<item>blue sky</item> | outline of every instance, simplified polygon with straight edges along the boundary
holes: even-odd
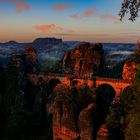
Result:
[[[14,40],[22,42],[27,41],[25,42],[31,41],[38,37],[54,37],[61,38],[64,40],[77,40],[82,41],[103,42],[122,42],[135,43],[140,37],[140,33],[139,18],[136,22],[132,22],[128,20],[128,16],[120,23],[118,15],[120,9],[122,0],[114,0],[116,1],[108,0],[0,0],[0,19],[1,17],[0,24],[0,42],[4,42],[10,40]]]

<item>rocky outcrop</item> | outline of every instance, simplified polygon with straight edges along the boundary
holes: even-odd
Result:
[[[93,140],[93,130],[94,132],[93,123],[93,113],[94,103],[93,105],[92,103],[88,105],[87,108],[84,109],[80,112],[78,124],[80,136],[80,140]]]
[[[97,44],[93,45],[90,45],[90,46],[87,50],[85,54],[85,55],[82,68],[83,74],[86,74],[84,73],[89,74],[87,73],[94,74],[92,73],[99,75],[102,73],[101,71],[103,64],[103,60],[104,62],[103,58],[104,50],[103,52],[102,44]]]
[[[66,53],[63,60],[63,64],[65,72],[72,73],[75,75],[86,75],[91,76],[92,74],[96,74],[100,75],[101,73],[101,71],[99,71],[103,68],[101,68],[103,65],[103,58],[104,52],[102,46],[102,44],[93,44],[95,45],[88,43],[84,43],[86,44],[82,44],[78,47],[74,49],[69,52]]]
[[[55,140],[61,139],[62,140],[93,140],[94,138],[94,130],[95,132],[94,126],[95,112],[94,103],[89,103],[86,108],[82,109],[79,107],[77,103],[69,93],[71,93],[71,91],[66,85],[62,84],[58,84],[54,89],[53,91],[55,95],[55,97],[53,103],[52,116],[53,116],[52,120],[53,138]]]
[[[78,112],[76,104],[68,97],[66,97],[62,104],[63,113],[62,117],[61,126],[62,124],[61,131],[62,140],[75,140],[79,138],[78,128],[77,124],[78,120]]]
[[[125,62],[124,66],[123,67],[123,71],[122,76],[123,80],[130,81],[131,81],[135,78],[136,72],[136,62],[132,60]]]
[[[107,127],[104,123],[100,128],[97,134],[97,135],[96,139],[99,140],[108,140],[109,138],[109,132]]]
[[[56,95],[56,97],[54,101],[53,122],[52,126],[53,128],[53,139],[56,140],[60,139],[63,140],[78,140],[79,136],[77,123],[78,121],[78,110],[76,105],[72,100],[71,98],[66,95],[69,91],[67,86],[62,84],[58,84],[55,88],[54,91]]]

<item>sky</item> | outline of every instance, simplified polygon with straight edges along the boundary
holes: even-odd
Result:
[[[140,37],[140,20],[139,18],[134,22],[129,21],[127,16],[123,19],[122,23],[119,19],[118,14],[123,0],[0,0],[0,42],[5,42],[11,40],[15,40],[19,42],[32,42],[35,38],[50,37],[62,38],[65,41],[84,41],[97,42],[130,43],[135,43]]]

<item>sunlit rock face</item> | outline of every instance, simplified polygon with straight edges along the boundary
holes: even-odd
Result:
[[[85,55],[83,63],[82,70],[83,74],[92,74],[101,75],[102,71],[101,70],[103,65],[104,59],[103,61],[104,57],[103,59],[104,52],[102,46],[102,44],[93,44],[95,45],[90,45],[90,46],[85,53]]]
[[[77,47],[69,52],[66,53],[63,60],[63,67],[66,72],[70,72],[68,70],[74,74],[75,75],[93,75],[91,74],[95,73],[99,75],[101,74],[101,71],[99,71],[103,68],[101,68],[103,65],[103,58],[104,52],[102,46],[102,44],[93,44],[95,45],[88,43],[84,43],[86,44],[82,44],[78,47]]]
[[[125,63],[123,67],[122,79],[129,81],[131,81],[135,78],[136,72],[136,62],[132,60],[126,62]]]
[[[78,73],[79,75],[82,69],[83,62],[85,54],[85,53],[90,46],[90,44],[88,43],[84,44],[83,44],[71,51],[71,64],[72,62],[71,66],[74,74],[78,75]]]

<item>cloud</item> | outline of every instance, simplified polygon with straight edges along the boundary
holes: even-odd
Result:
[[[89,9],[85,9],[81,14],[73,14],[69,15],[70,18],[77,19],[81,19],[85,18],[90,17],[96,14],[96,9],[94,8],[87,8]]]
[[[56,11],[62,11],[68,9],[72,6],[71,4],[59,3],[61,4],[57,4],[52,8]]]
[[[116,23],[120,23],[120,18],[119,17],[114,15],[110,13],[103,13],[105,14],[100,13],[94,8],[87,8],[89,9],[85,9],[81,14],[76,14],[78,13],[69,15],[70,18],[75,19],[84,19],[90,17],[95,16],[99,19],[105,22],[108,21],[110,21],[116,24]]]
[[[113,21],[115,23],[119,23],[120,22],[119,17],[109,13],[105,14],[100,15],[100,19],[104,21]]]
[[[52,31],[56,32],[69,33],[75,33],[76,31],[72,29],[66,29],[62,27],[58,26],[54,24],[46,24],[44,25],[37,25],[33,26],[33,28],[39,31],[44,32],[52,32]]]
[[[24,0],[0,0],[0,2],[14,3],[15,5],[15,11],[18,12],[22,11],[23,10],[29,10],[30,9],[30,5]]]
[[[39,31],[43,32],[47,32],[57,27],[56,26],[55,24],[49,24],[47,25],[37,25],[33,26],[33,28]]]
[[[76,19],[81,19],[82,17],[80,15],[76,14],[73,14],[68,16],[71,18]]]
[[[88,8],[90,9],[86,9],[83,14],[84,17],[94,16],[92,15],[96,14],[96,9],[92,8]]]
[[[19,1],[16,5],[15,10],[16,8],[16,12],[19,12],[23,10],[23,9],[28,10],[30,9],[30,6],[24,1],[20,2]]]

